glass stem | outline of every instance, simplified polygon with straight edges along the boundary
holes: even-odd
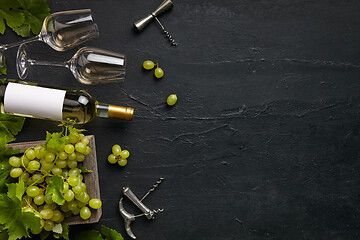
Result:
[[[54,66],[70,68],[70,61],[61,62],[59,61],[42,61],[38,60],[28,59],[27,62],[31,65],[48,66]]]
[[[0,51],[4,51],[10,48],[18,46],[24,43],[28,43],[37,41],[41,41],[41,38],[42,40],[40,33],[39,35],[29,38],[23,40],[18,42],[12,43],[1,45],[0,46]]]

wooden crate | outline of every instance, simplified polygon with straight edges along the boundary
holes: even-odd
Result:
[[[91,198],[89,199],[96,198],[100,199],[100,192],[98,172],[97,163],[95,143],[95,139],[94,135],[85,136],[90,139],[88,146],[91,147],[92,151],[90,154],[85,156],[85,160],[83,162],[83,166],[87,169],[93,172],[84,174],[84,181],[87,187],[87,192]],[[63,221],[69,225],[95,223],[99,221],[102,214],[102,208],[95,210],[90,208],[92,213],[90,218],[86,220],[81,219],[80,216],[74,216],[67,218]],[[7,147],[11,147],[14,149],[20,149],[21,152],[23,152],[30,147],[34,147],[37,145],[43,145],[46,141],[33,141],[29,142],[24,142],[8,144]]]

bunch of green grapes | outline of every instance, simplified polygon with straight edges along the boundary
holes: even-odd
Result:
[[[151,70],[152,69],[156,66],[154,73],[155,77],[158,78],[162,78],[164,75],[164,71],[159,66],[159,61],[157,61],[156,65],[153,61],[147,60],[143,62],[143,68],[147,70]]]
[[[122,150],[120,146],[117,144],[116,144],[112,146],[112,152],[108,157],[108,162],[112,164],[118,163],[120,166],[124,166],[127,164],[127,160],[130,155],[130,154],[128,150]]]
[[[86,190],[86,185],[84,182],[84,177],[79,167],[84,160],[85,156],[91,153],[91,149],[88,145],[89,139],[82,134],[72,130],[68,136],[62,137],[63,142],[54,148],[50,148],[47,144],[35,146],[27,149],[21,157],[13,156],[9,158],[9,163],[12,167],[9,176],[25,183],[26,189],[23,199],[23,205],[22,210],[26,212],[33,212],[36,216],[40,218],[42,229],[49,231],[53,229],[55,224],[60,223],[66,218],[75,215],[79,215],[83,219],[88,219],[91,215],[91,209],[99,209],[103,203],[98,199],[90,199],[89,195]],[[54,176],[60,176],[63,182],[63,187],[61,194],[64,200],[62,205],[56,204],[53,200],[52,194],[47,194],[46,191],[48,185]]]

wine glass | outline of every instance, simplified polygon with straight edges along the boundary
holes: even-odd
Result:
[[[76,52],[70,60],[64,62],[58,61],[46,61],[30,59],[28,55],[29,52],[26,45],[22,44],[18,49],[16,62],[18,77],[23,80],[28,76],[28,70],[30,66],[38,65],[45,66],[54,66],[65,67],[69,69],[78,81],[84,84],[99,84],[115,82],[121,82],[125,80],[125,55],[109,51],[91,47],[83,47]]]
[[[0,46],[0,59],[4,59],[3,55],[4,51],[10,48],[26,43],[37,41],[41,41],[47,43],[49,46],[58,51],[64,51],[72,48],[86,41],[94,38],[99,35],[97,24],[94,22],[92,14],[90,9],[82,9],[80,10],[76,10],[66,11],[54,13],[46,17],[44,20],[42,28],[40,32],[37,36],[32,37],[19,42],[1,45]],[[0,66],[4,65],[4,61],[0,61]]]

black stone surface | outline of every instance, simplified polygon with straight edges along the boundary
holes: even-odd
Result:
[[[47,84],[87,89],[101,102],[135,107],[134,121],[128,122],[109,119],[97,119],[84,126],[89,134],[95,134],[103,208],[103,215],[99,223],[86,226],[71,227],[71,234],[90,228],[98,229],[103,225],[116,229],[127,239],[122,220],[117,208],[123,186],[129,186],[139,197],[147,192],[159,177],[167,178],[159,188],[145,199],[144,203],[152,209],[165,208],[163,212],[150,221],[143,217],[132,223],[133,231],[139,240],[235,239],[360,239],[360,147],[360,46],[360,1],[264,0],[210,0],[204,1],[174,0],[174,9],[158,18],[179,44],[176,48],[171,46],[155,22],[139,33],[133,27],[132,23],[154,10],[162,1],[78,0],[48,0],[52,12],[91,7],[99,27],[100,37],[84,44],[127,54],[127,74],[125,83],[96,86],[85,86],[78,83],[67,69],[39,67],[33,70],[28,80]],[[45,131],[58,131],[57,123],[42,120],[28,119],[16,141],[44,140]],[[107,163],[107,157],[116,142],[130,151],[131,155],[125,168]],[[165,73],[162,79],[155,79],[152,72],[144,71],[141,64],[145,60],[158,60]],[[6,52],[8,59],[8,77],[16,77],[15,62],[16,48]],[[58,54],[45,46],[47,56],[65,60],[71,57],[76,50]],[[172,93],[178,94],[178,103],[172,107],[166,107],[166,97]],[[8,30],[0,41],[9,42],[20,39]],[[129,212],[141,213],[127,200],[125,206]]]

